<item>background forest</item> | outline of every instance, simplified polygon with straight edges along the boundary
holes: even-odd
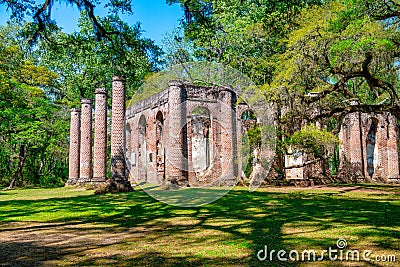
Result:
[[[166,35],[163,49],[141,35],[142,30],[139,24],[129,26],[119,15],[132,12],[130,1],[60,0],[77,6],[81,12],[79,31],[69,34],[63,32],[51,18],[51,10],[56,0],[37,1],[0,0],[0,4],[8,7],[13,13],[12,20],[5,26],[0,26],[0,184],[4,186],[59,186],[67,180],[68,172],[69,108],[78,107],[82,97],[93,98],[94,87],[103,86],[110,88],[111,75],[118,74],[127,78],[128,99],[132,98],[144,81],[158,71],[182,62],[201,60],[226,64],[248,75],[262,89],[260,96],[275,104],[278,142],[275,170],[284,180],[284,154],[292,147],[314,155],[319,160],[330,160],[332,174],[337,170],[338,162],[336,152],[337,141],[334,137],[338,132],[344,116],[353,111],[378,112],[390,111],[400,120],[399,94],[400,2],[396,0],[345,0],[341,1],[297,0],[282,1],[272,0],[167,0],[167,4],[179,4],[184,12],[180,27]],[[109,11],[108,16],[96,16],[95,5],[106,5]],[[324,126],[320,129],[300,126],[317,124]]]

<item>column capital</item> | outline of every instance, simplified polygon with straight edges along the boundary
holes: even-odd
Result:
[[[107,89],[105,88],[96,88],[95,90],[95,94],[107,94]]]
[[[169,85],[170,87],[175,86],[182,86],[183,84],[181,81],[177,80],[171,80],[169,83]]]
[[[125,82],[125,78],[118,76],[119,75],[115,75],[112,77],[112,81],[115,82],[116,81]]]
[[[92,100],[87,98],[83,98],[82,100],[81,98],[81,104],[90,104],[91,105],[93,101]]]

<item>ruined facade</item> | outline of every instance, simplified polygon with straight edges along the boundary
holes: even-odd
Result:
[[[400,182],[399,167],[399,150],[398,145],[399,137],[399,133],[395,117],[389,113],[377,114],[371,114],[358,112],[354,112],[345,116],[338,136],[340,141],[339,152],[339,159],[340,163],[338,176],[339,180],[347,182],[355,182],[362,181],[386,183]],[[303,167],[286,169],[286,178],[291,179],[298,180],[310,178],[323,178],[329,172],[328,167],[328,161],[313,164]],[[284,157],[286,166],[297,166],[309,161],[308,155],[304,155],[300,153]]]
[[[144,182],[161,185],[174,184],[180,186],[229,185],[236,183],[236,178],[242,175],[242,167],[239,155],[238,147],[240,147],[241,133],[245,130],[242,115],[248,109],[248,105],[244,103],[237,105],[237,95],[232,89],[220,87],[204,87],[172,81],[166,89],[128,108],[126,116],[127,160],[131,180],[138,183]]]
[[[346,115],[339,136],[340,141],[341,139],[340,157],[341,166],[339,176],[353,180],[362,180],[378,182],[396,182],[400,179],[399,172],[398,135],[398,130],[396,124],[396,118],[392,115],[388,113],[378,114],[369,114],[357,112]]]
[[[124,80],[114,76],[112,87],[111,166],[111,179],[120,182],[146,183],[164,186],[193,186],[234,185],[239,177],[244,177],[246,159],[242,159],[241,146],[243,134],[256,124],[257,118],[246,103],[238,101],[237,93],[230,87],[200,86],[172,80],[167,88],[131,106],[126,111],[125,87]],[[388,113],[380,114],[350,113],[345,117],[339,134],[340,144],[340,165],[338,177],[349,182],[359,181],[396,182],[400,180],[399,172],[398,131],[395,117]],[[106,181],[107,157],[107,89],[101,88],[95,91],[95,109],[94,144],[92,148],[92,100],[82,99],[81,109],[71,109],[69,184],[102,183]],[[301,167],[303,163],[313,159],[310,155],[295,153],[285,158],[285,166],[300,166],[286,169],[286,178],[304,180],[327,176],[329,172],[327,162],[320,162]],[[248,164],[253,166],[253,175],[257,167],[257,149],[252,154],[254,160]]]

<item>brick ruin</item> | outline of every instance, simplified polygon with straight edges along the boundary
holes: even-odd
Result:
[[[340,181],[351,182],[363,181],[385,183],[397,183],[400,181],[399,168],[399,150],[398,146],[399,138],[399,130],[396,123],[396,117],[388,113],[377,114],[369,113],[354,112],[346,115],[344,119],[338,136],[340,141],[339,152],[339,157],[340,163],[338,177]],[[286,179],[300,180],[310,178],[319,178],[326,176],[327,168],[327,162],[324,164],[319,163],[300,168],[294,168],[286,170]],[[285,156],[285,162],[286,166],[292,166],[301,164],[307,161],[307,155]]]
[[[71,109],[70,128],[70,135],[69,158],[69,178],[66,184],[76,184],[80,176],[80,109],[78,108]]]
[[[249,108],[245,102],[235,106],[237,95],[231,88],[219,87],[206,87],[172,81],[166,89],[148,98],[129,107],[126,115],[127,159],[131,181],[139,183],[143,182],[167,186],[171,185],[184,186],[231,185],[236,183],[236,178],[242,173],[240,160],[238,158],[238,149],[242,131],[242,113]]]
[[[111,164],[111,178],[119,182],[149,183],[166,187],[218,185],[233,185],[237,179],[244,176],[240,151],[242,136],[257,120],[253,117],[247,116],[251,110],[246,103],[238,102],[238,96],[233,88],[197,86],[192,84],[175,81],[171,81],[167,88],[131,106],[126,110],[125,87],[124,80],[114,76],[112,86]],[[340,144],[340,160],[339,177],[346,181],[356,181],[361,180],[381,182],[398,182],[399,176],[398,133],[395,117],[387,113],[379,114],[351,113],[346,116],[339,134]],[[107,142],[107,92],[105,88],[96,89],[93,159],[92,169],[92,100],[82,99],[82,109],[71,109],[69,169],[69,178],[67,185],[106,182]],[[286,170],[286,178],[303,180],[316,177],[327,172],[324,164],[319,163]],[[308,156],[299,154],[286,157],[285,163],[288,167],[304,163]]]
[[[69,178],[66,185],[82,185],[90,183],[103,183],[107,181],[107,96],[107,90],[104,88],[99,88],[95,90],[95,106],[94,139],[94,144],[92,147],[92,136],[93,132],[92,121],[92,99],[81,99],[81,109],[75,108],[71,110],[70,143],[69,166]],[[125,161],[125,124],[124,126],[126,108],[125,107],[125,84],[124,80],[114,75],[112,85],[112,116],[111,139],[111,179],[121,184],[127,183],[127,177]]]
[[[340,175],[352,180],[364,180],[378,182],[394,182],[399,180],[398,130],[395,117],[388,113],[379,114],[351,113],[345,119],[339,135],[340,140],[342,140],[340,152]]]

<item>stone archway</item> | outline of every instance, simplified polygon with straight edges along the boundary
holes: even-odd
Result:
[[[243,111],[240,118],[242,125],[242,145],[243,143],[242,149],[247,149],[241,152],[245,158],[243,158],[242,167],[242,172],[241,176],[248,178],[250,178],[258,163],[257,156],[259,153],[259,148],[260,144],[257,143],[261,140],[257,138],[259,133],[257,127],[256,129],[257,123],[257,118],[253,110],[248,109]]]
[[[129,179],[133,163],[134,164],[135,164],[134,162],[133,149],[131,145],[132,132],[131,127],[129,123],[126,123],[125,128],[126,143],[125,147],[126,151],[126,168],[127,176]]]
[[[145,115],[142,115],[139,120],[138,129],[138,157],[137,155],[138,161],[138,181],[147,181],[147,163],[146,159],[147,151],[146,145],[147,147],[146,140],[146,120],[144,116]]]
[[[165,179],[165,160],[164,139],[164,120],[163,115],[161,111],[158,111],[156,117],[156,167],[157,177],[160,181],[164,181]]]
[[[370,127],[369,128],[368,133],[366,139],[366,153],[367,171],[368,175],[372,178],[378,161],[377,154],[378,151],[376,147],[377,142],[376,141],[377,128],[378,124],[378,120],[375,118],[371,118],[372,123]]]
[[[194,172],[203,177],[205,171],[209,168],[211,164],[212,152],[211,143],[210,145],[211,124],[210,111],[205,107],[198,107],[193,108],[191,115],[192,119],[191,122],[192,126],[191,145],[191,151],[192,167]]]

